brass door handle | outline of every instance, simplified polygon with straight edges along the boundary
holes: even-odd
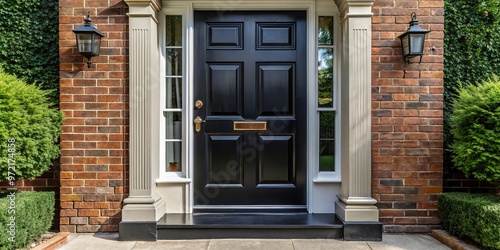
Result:
[[[201,130],[201,124],[205,122],[206,122],[206,121],[202,119],[198,116],[194,119],[195,129],[195,131],[198,132],[202,131]]]

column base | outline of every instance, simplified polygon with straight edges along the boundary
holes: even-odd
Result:
[[[363,203],[358,200],[353,204],[346,204],[341,199],[335,203],[335,210],[340,219],[344,221],[351,222],[358,221],[379,222],[379,214],[378,207],[374,206],[375,202],[370,201],[363,204]]]
[[[164,200],[159,196],[153,197],[130,197],[124,200],[125,205],[122,210],[122,222],[155,222],[159,220],[166,212],[166,204]]]
[[[349,241],[382,241],[382,234],[383,230],[382,225],[379,221],[379,212],[376,206],[373,205],[371,201],[364,204],[357,199],[356,205],[348,205],[341,201],[336,202],[335,209],[337,215],[344,225],[344,240]]]

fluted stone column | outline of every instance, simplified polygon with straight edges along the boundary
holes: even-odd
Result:
[[[381,240],[381,225],[379,221],[379,212],[375,204],[376,200],[371,197],[371,46],[371,20],[372,16],[371,7],[374,0],[335,0],[340,11],[342,32],[341,55],[341,93],[340,97],[341,131],[341,170],[342,180],[341,193],[335,207],[337,215],[346,223],[350,225],[358,225],[363,224],[377,231],[374,238],[365,231],[359,235],[349,235],[348,225],[345,229],[345,240],[377,239],[379,235]]]
[[[166,212],[165,202],[157,192],[155,180],[158,176],[159,167],[155,166],[159,152],[155,152],[156,135],[152,132],[152,127],[158,120],[156,112],[157,95],[153,93],[158,92],[160,55],[158,45],[158,25],[157,14],[161,8],[161,0],[124,0],[129,6],[129,120],[129,197],[124,200],[125,205],[122,210],[122,221],[120,225],[120,240],[156,240],[156,223]]]

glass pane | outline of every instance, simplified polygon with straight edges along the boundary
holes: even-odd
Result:
[[[166,112],[164,115],[166,119],[166,139],[182,139],[182,113],[180,112]]]
[[[166,87],[166,108],[182,108],[182,78],[167,78],[166,81],[167,86]]]
[[[318,107],[333,107],[333,49],[327,48],[319,48],[318,51]]]
[[[100,51],[101,37],[97,35],[94,35],[94,45],[93,52],[95,55],[99,55]]]
[[[182,49],[174,49],[170,48],[165,52],[167,53],[166,68],[166,75],[169,76],[182,76]]]
[[[180,142],[166,142],[166,172],[177,172],[182,171],[182,158],[181,147],[182,143]]]
[[[319,161],[319,171],[335,171],[335,159],[334,161],[335,153],[335,112],[329,111],[327,112],[319,112],[320,126],[319,132],[320,130]]]
[[[410,35],[411,41],[411,53],[415,53],[419,54],[423,52],[423,43],[425,35],[423,34],[412,34]]]
[[[166,18],[166,32],[167,46],[182,46],[182,16],[175,16],[167,15]]]
[[[77,34],[78,50],[80,52],[92,52],[91,41],[92,43],[92,35],[87,33],[79,33],[81,34]]]
[[[319,17],[318,28],[318,44],[321,45],[332,45],[334,44],[333,39],[333,17],[331,16],[321,16]]]
[[[409,39],[407,34],[406,36],[404,36],[401,40],[402,42],[403,54],[406,55],[410,52],[409,50],[409,46],[408,41]]]

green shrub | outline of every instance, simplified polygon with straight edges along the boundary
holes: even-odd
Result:
[[[451,147],[454,156],[453,161],[456,167],[466,174],[466,176],[472,176],[480,180],[491,182],[500,181],[500,79],[497,77],[493,77],[479,85],[468,85],[458,89],[458,95],[453,104],[453,111],[450,118],[454,141]]]
[[[18,192],[13,195],[6,193],[0,194],[0,229],[0,250],[6,250],[22,248],[32,242],[39,237],[50,228],[54,216],[55,196],[54,192]],[[15,231],[14,238],[10,233]],[[15,218],[13,221],[11,217]]]
[[[488,249],[500,249],[500,196],[485,194],[451,193],[439,194],[438,203],[438,210],[440,219],[444,228],[452,234],[457,236],[471,239]]]
[[[53,102],[57,102],[58,98],[59,80],[59,63],[58,6],[59,0],[24,0],[20,1],[6,0],[0,0],[0,67],[4,68],[5,72],[15,75],[29,83],[35,83],[43,89],[53,91],[49,94]]]
[[[493,74],[500,75],[500,1],[496,0],[444,0],[445,15],[444,58],[444,126],[445,154],[445,169],[450,169],[452,165],[450,147],[452,143],[452,138],[450,126],[450,115],[452,112],[452,104],[455,97],[457,87],[461,84],[465,85],[477,82],[480,79],[485,79],[489,77]]]
[[[15,179],[32,179],[39,176],[50,168],[53,159],[59,157],[59,148],[58,143],[62,120],[62,113],[56,109],[51,108],[51,104],[46,96],[48,91],[44,91],[33,85],[27,85],[15,77],[7,74],[0,71],[0,180],[5,180],[9,178],[9,175]],[[14,168],[8,169],[9,162]]]

